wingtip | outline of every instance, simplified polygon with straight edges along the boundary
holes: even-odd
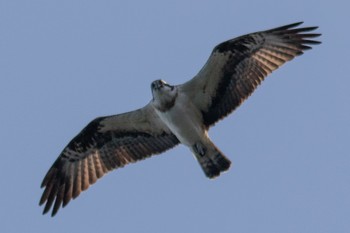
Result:
[[[49,207],[48,209],[46,205],[42,213],[43,215],[47,214],[50,209]]]
[[[42,200],[42,197],[39,202],[39,206],[42,206],[45,202],[46,201]]]
[[[290,27],[296,27],[304,23],[304,21],[299,21],[299,22],[293,23],[289,25]],[[288,26],[288,25],[287,26]]]
[[[45,215],[50,211],[51,207],[47,208],[46,205],[43,211],[42,210],[42,215]],[[53,217],[57,214],[58,210],[53,210],[50,215],[52,217]],[[42,205],[41,203],[40,205]]]
[[[51,217],[55,217],[58,211],[52,211],[51,216]]]
[[[52,208],[48,208],[46,209],[45,207],[42,213],[42,215],[46,215],[50,210]],[[52,211],[50,215],[52,217],[53,217],[57,214],[57,210],[56,212]]]
[[[300,32],[312,31],[317,29],[320,27],[318,26],[314,26],[298,28],[297,27],[304,23],[304,21],[300,21],[300,22],[293,23],[278,27],[268,30],[269,31],[277,31],[292,30]]]
[[[300,22],[296,22],[296,23],[289,24],[275,28],[270,30],[271,31],[276,31],[285,30],[297,27],[298,26],[299,26],[305,22],[301,21]]]

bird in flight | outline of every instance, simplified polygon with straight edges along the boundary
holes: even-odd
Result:
[[[53,206],[52,217],[56,214],[60,207],[64,207],[73,199],[104,175],[110,171],[163,152],[172,148],[179,144],[187,146],[199,163],[206,176],[212,178],[229,169],[231,162],[215,145],[208,136],[208,131],[213,125],[236,109],[243,101],[249,97],[266,76],[284,64],[320,42],[312,39],[322,34],[310,33],[318,27],[297,27],[303,23],[299,22],[276,28],[244,35],[224,42],[215,47],[205,65],[194,78],[180,85],[171,85],[162,80],[157,80],[151,83],[152,100],[142,108],[129,112],[111,116],[99,117],[90,122],[79,134],[70,141],[50,168],[43,180],[41,186],[44,190],[39,205],[46,204],[43,211],[45,215]]]

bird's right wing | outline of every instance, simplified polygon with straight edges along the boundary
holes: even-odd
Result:
[[[54,216],[62,204],[63,208],[72,198],[76,198],[81,192],[85,190],[99,178],[108,172],[112,170],[148,157],[154,154],[158,154],[173,147],[179,143],[176,137],[159,118],[152,107],[148,104],[143,108],[130,112],[112,116],[98,118],[89,123],[65,148],[49,170],[42,182],[41,188],[45,188],[40,201],[40,205],[46,203],[43,213],[47,213],[54,203],[52,214]]]

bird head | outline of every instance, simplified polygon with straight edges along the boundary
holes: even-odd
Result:
[[[172,106],[174,104],[176,96],[177,96],[177,89],[173,86],[168,84],[163,80],[156,80],[152,82],[151,87],[153,98],[155,105],[156,106],[163,109],[164,108],[168,108],[168,106]]]

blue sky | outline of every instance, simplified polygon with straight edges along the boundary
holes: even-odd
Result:
[[[1,148],[0,179],[1,191],[0,206],[0,232],[160,232],[164,233],[181,232],[285,232],[350,232],[350,158],[349,147],[350,129],[348,43],[349,2],[345,1],[241,1],[117,1],[21,1],[0,1],[0,96]],[[43,209],[37,205],[42,192],[39,186],[45,174],[66,144],[91,120],[98,116],[116,114],[142,107],[151,99],[150,84],[153,80],[161,78],[172,84],[180,84],[193,77],[205,62],[214,46],[222,41],[247,33],[270,28],[304,20],[306,26],[320,26],[322,44],[274,72],[240,108],[210,131],[211,140],[234,162],[231,170],[214,180],[207,179],[187,148],[180,146],[166,153],[110,173],[59,212],[55,218],[40,215]]]

